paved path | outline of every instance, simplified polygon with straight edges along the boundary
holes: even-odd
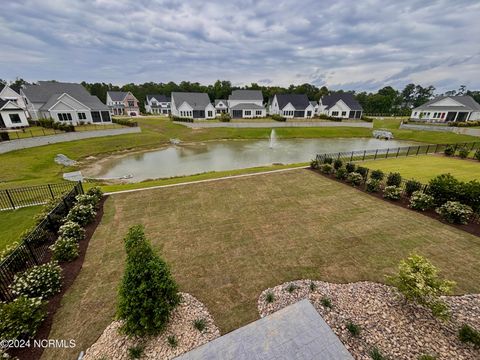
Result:
[[[90,138],[128,134],[141,132],[141,127],[126,127],[128,128],[100,130],[63,133],[55,135],[41,136],[15,140],[0,142],[0,153],[5,153],[16,150],[41,146],[56,143],[73,141]]]
[[[222,127],[233,128],[273,128],[296,127],[346,127],[369,128],[373,128],[373,123],[365,122],[322,122],[318,121],[304,122],[243,122],[193,122],[195,123],[174,121],[175,124],[182,125],[193,129],[206,128],[218,128]]]
[[[354,360],[344,346],[308,300],[304,299],[277,312],[225,335],[176,358],[176,360],[212,360],[216,359],[227,360],[291,360],[295,359],[302,360],[316,359],[327,360]]]
[[[476,128],[461,127],[443,126],[428,125],[416,124],[402,124],[400,125],[400,129],[417,130],[425,131],[446,132],[450,132],[454,133],[467,135],[480,137],[480,129]]]

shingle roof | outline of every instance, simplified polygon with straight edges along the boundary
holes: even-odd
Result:
[[[0,109],[6,104],[8,103],[8,100],[6,100],[0,99]]]
[[[274,96],[276,96],[279,106],[280,109],[282,109],[287,105],[290,103],[296,110],[304,110],[308,107],[310,103],[307,96],[304,94],[277,94]]]
[[[159,102],[170,102],[170,100],[166,95],[158,94],[151,94],[146,96],[147,101],[149,101],[153,98],[157,100]]]
[[[231,110],[261,110],[265,108],[263,107],[253,103],[241,103],[231,107]]]
[[[318,102],[316,101],[310,101],[310,104],[314,107],[316,107],[318,104]]]
[[[207,93],[183,92],[172,92],[171,95],[173,101],[174,101],[177,108],[181,106],[185,101],[195,110],[204,110],[208,104],[211,104],[210,99]]]
[[[216,106],[221,102],[225,105],[227,105],[227,100],[225,99],[215,99],[215,106]]]
[[[338,92],[330,95],[327,95],[321,98],[321,101],[322,105],[325,105],[327,109],[333,106],[340,100],[342,100],[350,109],[351,110],[359,111],[363,111],[363,109],[356,99],[353,94],[349,93],[342,93]]]
[[[41,103],[45,104],[50,102],[52,97],[57,97],[61,94],[66,93],[92,110],[98,110],[105,111],[109,108],[99,100],[97,96],[92,96],[81,84],[73,83],[51,82],[45,81],[41,81],[35,85],[28,85],[24,88],[22,90],[25,95],[31,103]]]
[[[470,96],[440,96],[414,109],[415,110],[457,110],[480,111],[480,105]],[[464,106],[432,106],[433,104],[445,99],[449,98],[463,105]]]
[[[0,99],[0,109],[6,105],[7,103],[12,102],[10,103],[17,107],[19,111],[23,111],[23,109],[17,104],[13,101],[6,99]],[[12,110],[14,109],[9,109],[9,111]]]
[[[107,95],[109,95],[112,101],[123,101],[127,95],[128,93],[129,92],[115,91],[107,91]]]
[[[258,101],[263,101],[263,96],[261,91],[259,90],[234,90],[230,96],[229,95],[229,100],[233,100]]]

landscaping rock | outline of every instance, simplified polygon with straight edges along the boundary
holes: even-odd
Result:
[[[438,359],[480,359],[480,350],[458,340],[458,329],[465,323],[480,329],[480,295],[472,295],[441,297],[450,307],[452,314],[450,321],[443,321],[434,317],[429,309],[409,303],[391,287],[371,282],[360,282],[348,284],[333,284],[319,281],[299,280],[282,284],[262,292],[258,300],[258,310],[261,317],[268,315],[302,299],[308,298],[317,310],[356,359],[371,359],[369,352],[375,345],[381,353],[391,359],[415,359],[424,354],[434,355]],[[359,336],[352,336],[345,326],[349,321],[361,327]],[[330,299],[333,308],[329,308],[321,303],[324,298]],[[266,293],[274,294],[274,301],[267,304]],[[292,285],[297,288],[291,293],[287,289]],[[310,289],[310,283],[314,283],[314,291]]]
[[[206,307],[192,295],[185,293],[181,293],[182,298],[181,302],[173,312],[170,321],[163,333],[156,337],[142,338],[130,338],[118,332],[121,326],[121,321],[115,321],[107,327],[99,338],[86,352],[83,360],[109,359],[122,360],[129,360],[128,349],[135,346],[144,346],[144,350],[142,359],[171,359],[183,353],[191,350],[199,346],[220,336],[220,333]],[[201,332],[194,327],[193,322],[197,319],[204,319],[207,327]],[[177,343],[176,347],[169,346],[168,337],[172,335],[175,336]]]

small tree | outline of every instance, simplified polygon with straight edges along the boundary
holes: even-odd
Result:
[[[408,258],[401,261],[398,267],[398,274],[388,278],[391,283],[397,288],[399,292],[403,294],[407,300],[423,305],[431,309],[434,315],[443,318],[448,317],[448,307],[440,298],[441,295],[449,294],[455,284],[454,282],[440,279],[437,268],[425,258],[416,254],[411,254]]]
[[[125,272],[119,292],[118,317],[124,321],[122,329],[125,334],[142,336],[147,335],[156,335],[164,329],[169,320],[171,312],[180,301],[177,285],[171,275],[168,265],[158,256],[154,253],[144,234],[142,226],[133,226],[125,239],[125,245],[127,252],[127,262]]]

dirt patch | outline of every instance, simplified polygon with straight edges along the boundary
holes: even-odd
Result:
[[[46,318],[39,328],[36,335],[33,339],[34,340],[48,339],[54,316],[56,312],[61,305],[61,301],[63,296],[73,283],[82,268],[86,252],[89,242],[102,218],[104,212],[103,207],[107,197],[105,195],[101,200],[94,221],[85,227],[85,239],[79,242],[79,256],[73,262],[61,263],[63,279],[61,291],[49,300],[47,307],[48,314]],[[37,360],[41,358],[44,349],[40,347],[32,347],[22,348],[17,348],[9,350],[10,355],[18,357],[21,360]],[[45,260],[49,261],[50,256]]]

